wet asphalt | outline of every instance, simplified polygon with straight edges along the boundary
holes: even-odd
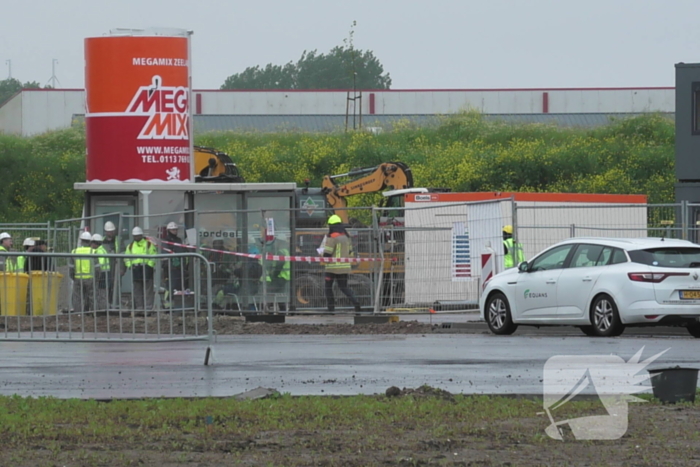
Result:
[[[548,358],[559,355],[617,355],[627,361],[643,347],[642,360],[666,350],[650,367],[657,368],[678,366],[700,368],[700,340],[690,337],[683,328],[652,328],[628,329],[621,338],[587,338],[576,328],[520,328],[514,336],[491,336],[475,314],[441,314],[437,315],[402,315],[401,320],[429,322],[437,326],[434,333],[409,335],[251,335],[219,336],[214,344],[210,366],[203,365],[208,342],[16,342],[0,341],[0,394],[109,400],[154,397],[230,397],[261,387],[295,395],[347,395],[384,393],[388,387],[411,388],[427,385],[455,393],[541,395],[543,390],[543,370]],[[352,322],[353,316],[287,316],[287,323]]]

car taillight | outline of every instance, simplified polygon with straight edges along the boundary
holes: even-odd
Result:
[[[647,272],[643,273],[628,273],[628,276],[632,281],[643,282],[660,283],[668,277],[673,276],[688,276],[690,273],[653,273]]]

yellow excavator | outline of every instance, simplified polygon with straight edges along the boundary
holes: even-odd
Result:
[[[321,190],[330,206],[345,224],[349,224],[349,220],[347,208],[347,197],[360,194],[381,192],[388,189],[392,191],[409,189],[413,187],[413,176],[410,168],[404,162],[386,162],[375,167],[354,169],[346,173],[335,175],[326,175],[323,180]],[[336,180],[343,178],[353,178],[349,182],[339,185]]]
[[[244,178],[236,165],[228,155],[212,148],[200,146],[194,146],[195,178],[195,182],[212,182],[245,183]]]

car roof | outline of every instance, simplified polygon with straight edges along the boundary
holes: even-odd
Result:
[[[606,245],[619,248],[626,250],[636,250],[649,248],[672,247],[700,247],[700,245],[694,243],[686,240],[673,239],[656,237],[618,238],[595,237],[575,237],[559,242],[560,244],[577,243],[585,243]]]

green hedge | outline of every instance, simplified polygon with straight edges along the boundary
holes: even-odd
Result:
[[[376,135],[366,132],[334,134],[280,133],[276,134],[224,132],[198,135],[196,144],[214,147],[229,154],[250,182],[296,182],[301,185],[308,178],[317,187],[324,175],[346,172],[352,168],[377,165],[382,162],[400,160],[411,166],[416,186],[448,187],[455,191],[519,191],[647,194],[651,203],[674,202],[674,123],[663,116],[654,114],[614,122],[607,126],[591,130],[569,129],[543,125],[518,125],[487,121],[479,113],[468,112],[444,118],[440,125],[429,128],[414,128],[409,123],[398,122],[393,131]],[[84,130],[70,129],[30,138],[0,135],[0,163],[4,169],[0,174],[0,192],[5,203],[0,204],[0,222],[42,221],[77,216],[81,213],[82,194],[72,191],[73,182],[84,181]],[[351,199],[351,205],[374,204],[377,198],[365,196]]]

